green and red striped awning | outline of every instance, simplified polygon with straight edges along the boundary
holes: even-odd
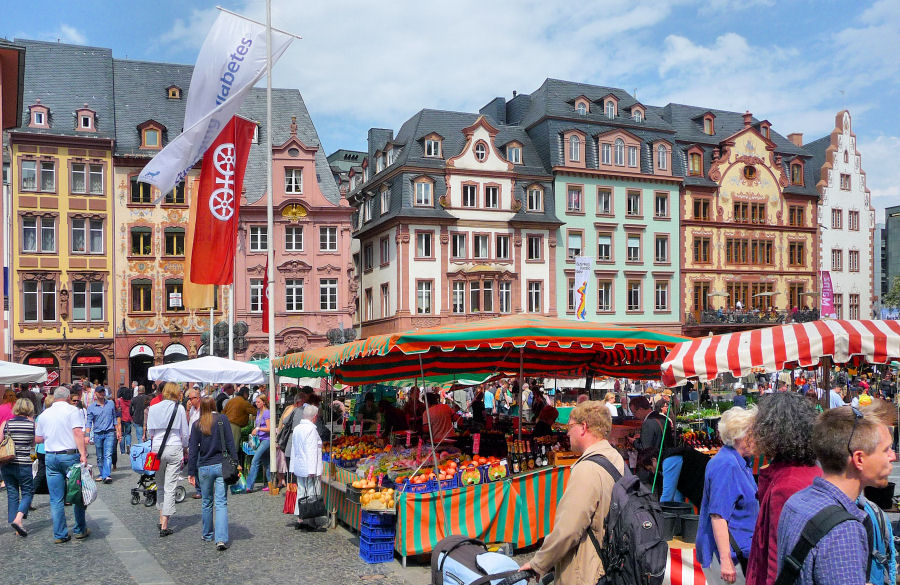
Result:
[[[342,383],[354,385],[420,377],[470,373],[518,374],[521,364],[524,376],[583,377],[587,375],[604,375],[637,379],[654,379],[659,377],[661,364],[671,347],[689,339],[682,336],[647,330],[580,321],[558,319],[529,315],[517,315],[485,320],[369,337],[351,343],[287,355],[272,362],[276,374],[289,376],[330,375]]]

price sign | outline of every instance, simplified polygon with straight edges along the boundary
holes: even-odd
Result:
[[[409,448],[411,444],[411,439],[412,433],[409,429],[406,432],[406,440],[405,445],[408,449]]]
[[[474,455],[478,455],[480,450],[480,433],[475,433],[473,436],[473,445],[472,449]]]
[[[376,426],[376,437],[381,437],[381,423],[377,423]]]
[[[422,455],[422,441],[420,440],[417,447],[417,459],[421,459]]]

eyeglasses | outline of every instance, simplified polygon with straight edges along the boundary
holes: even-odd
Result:
[[[586,424],[582,422],[570,422],[568,423],[567,424],[567,431],[575,427],[573,426],[579,425]]]
[[[863,413],[856,408],[851,406],[851,409],[854,415],[854,422],[849,439],[848,440],[847,449],[852,457],[853,453],[851,446],[852,440],[859,421],[864,417]]]

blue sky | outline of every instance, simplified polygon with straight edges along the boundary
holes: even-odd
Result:
[[[803,132],[807,142],[831,132],[837,110],[849,108],[876,208],[900,204],[900,167],[894,154],[900,150],[900,118],[896,113],[900,74],[900,3],[896,0],[867,1],[819,0],[583,0],[579,3],[560,0],[458,0],[452,3],[407,1],[380,2],[349,0],[311,1],[273,0],[273,25],[304,36],[291,47],[275,68],[275,86],[300,89],[328,154],[338,148],[364,149],[369,127],[396,128],[422,107],[474,111],[494,97],[531,92],[547,77],[614,86],[633,91],[642,102],[658,106],[671,102],[742,111],[770,120],[778,133]],[[112,48],[115,57],[191,64],[216,13],[215,4],[195,0],[122,2],[98,1],[53,2],[35,19],[33,6],[25,2],[7,2],[0,25],[0,37],[51,40]],[[222,0],[222,6],[263,20],[265,4],[260,0]]]

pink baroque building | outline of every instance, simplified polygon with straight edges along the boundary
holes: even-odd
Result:
[[[274,243],[274,287],[270,301],[275,314],[276,354],[281,355],[327,344],[329,330],[351,328],[357,293],[351,254],[351,216],[354,210],[339,192],[313,124],[298,91],[275,91],[276,110],[291,117],[279,116],[273,127]],[[265,184],[265,168],[249,166],[245,180],[245,191],[242,203],[235,274],[235,302],[236,321],[245,321],[249,326],[246,351],[236,355],[237,359],[259,358],[268,354],[268,337],[262,330],[262,301],[268,241],[265,190],[250,191],[246,185]],[[244,109],[256,107],[251,101]]]

